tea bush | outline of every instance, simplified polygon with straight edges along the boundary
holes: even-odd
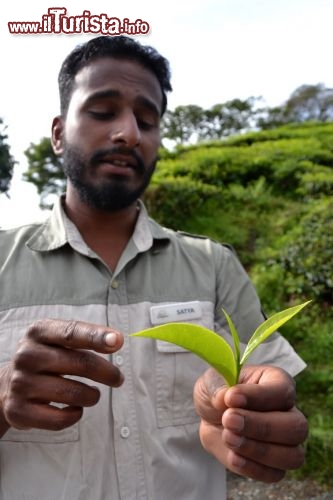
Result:
[[[299,222],[298,230],[293,240],[286,246],[281,255],[279,261],[284,271],[285,281],[285,285],[289,293],[307,296],[319,300],[333,304],[333,201],[330,199],[325,199],[319,204],[317,203],[314,208],[302,218]]]
[[[152,184],[144,197],[152,216],[163,224],[175,228],[209,236],[219,241],[232,243],[255,284],[267,315],[309,299],[314,299],[308,308],[284,327],[281,332],[291,343],[307,363],[308,368],[297,377],[298,404],[309,420],[310,428],[305,466],[296,473],[299,477],[308,477],[333,485],[333,396],[332,381],[333,337],[333,200],[333,123],[307,123],[285,126],[270,130],[245,134],[230,138],[177,149],[171,152],[164,149]]]

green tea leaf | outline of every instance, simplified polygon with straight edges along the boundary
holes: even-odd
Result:
[[[229,386],[234,385],[237,380],[238,369],[233,351],[227,342],[216,333],[208,329],[198,325],[186,323],[168,323],[131,334],[134,337],[147,337],[173,343],[186,349],[191,351],[204,360],[217,370],[225,379]]]
[[[252,336],[249,341],[242,357],[240,364],[242,367],[252,352],[265,340],[273,333],[285,323],[289,320],[305,307],[310,301],[308,301],[299,305],[291,307],[273,315],[269,318],[257,328]]]

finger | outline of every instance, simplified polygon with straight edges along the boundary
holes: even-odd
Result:
[[[109,327],[100,325],[77,321],[71,321],[47,319],[45,320],[40,320],[31,325],[27,332],[27,337],[39,343],[45,344],[62,346],[67,348],[76,349],[87,349],[94,350],[101,353],[108,353],[116,351],[123,345],[123,337],[121,333]]]
[[[68,406],[61,408],[46,404],[39,404],[27,403],[16,412],[13,411],[6,414],[7,421],[13,428],[24,430],[31,428],[36,428],[54,431],[61,430],[75,424],[81,419],[83,412],[83,407],[78,407]]]
[[[223,432],[221,426],[214,426],[202,420],[200,424],[200,439],[203,446],[208,452],[213,454],[220,463],[224,464],[226,468],[235,473],[257,480],[268,482],[276,482],[283,478],[285,474],[284,470],[272,467],[254,461],[250,458],[238,454],[238,450],[232,441],[229,445],[226,441],[227,436],[223,436]]]
[[[252,440],[233,433],[228,430],[223,430],[222,438],[223,444],[236,453],[239,457],[273,469],[287,470],[299,468],[304,462],[304,449],[300,446],[293,446],[283,445]]]
[[[81,350],[66,349],[54,346],[50,347],[42,344],[37,344],[27,341],[21,344],[15,356],[15,367],[18,372],[16,375],[16,384],[20,383],[24,386],[26,382],[25,373],[26,371],[38,373],[49,373],[81,376],[113,387],[117,387],[121,385],[123,381],[123,376],[119,369],[106,359],[92,352]],[[20,380],[20,372],[22,376]]]
[[[230,388],[226,393],[224,399],[226,405],[230,407],[246,408],[251,410],[262,411],[279,411],[291,409],[295,404],[296,396],[295,383],[291,376],[283,370],[275,367],[260,366],[256,367],[248,366],[242,370],[239,384]]]
[[[225,429],[240,436],[260,442],[282,444],[290,446],[302,444],[307,437],[308,427],[306,419],[302,413],[294,407],[292,410],[281,412],[255,412],[239,409],[229,409],[222,415],[222,424]]]
[[[222,411],[228,407],[224,403],[224,394],[227,389],[224,380],[215,370],[210,368],[196,381],[194,389],[194,402],[196,410],[199,416],[208,422],[219,425],[221,424],[221,419]],[[216,406],[215,401],[216,399],[218,403]]]
[[[272,483],[280,481],[286,475],[286,471],[281,469],[275,468],[260,464],[251,460],[252,459],[247,459],[239,455],[230,448],[226,454],[226,467],[233,473],[259,481],[267,483]]]
[[[100,392],[97,387],[89,386],[79,381],[67,378],[44,375],[42,376],[41,375],[30,377],[29,386],[25,388],[24,400],[36,403],[45,403],[47,404],[51,402],[64,404],[70,406],[87,407],[95,405],[100,400]]]

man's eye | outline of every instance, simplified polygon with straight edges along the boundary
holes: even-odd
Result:
[[[98,111],[90,110],[89,113],[94,119],[101,120],[108,120],[114,117],[114,113],[110,111]]]
[[[152,122],[140,119],[137,119],[137,123],[140,129],[144,130],[148,130],[147,131],[152,129],[156,126]]]

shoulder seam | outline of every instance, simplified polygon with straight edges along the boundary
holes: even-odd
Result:
[[[224,242],[219,241],[209,236],[191,233],[184,231],[176,231],[176,234],[183,236],[188,236],[194,238],[203,239],[211,241],[215,243],[224,247],[228,248],[232,253],[237,254],[236,250],[234,248],[230,243]]]

